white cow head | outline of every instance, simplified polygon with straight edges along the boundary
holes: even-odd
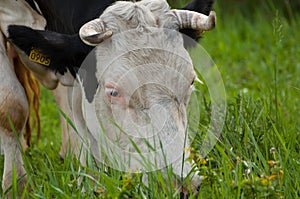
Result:
[[[96,89],[92,94],[85,91],[81,101],[78,92],[73,96],[75,100],[74,109],[78,108],[78,103],[83,103],[79,106],[83,108],[82,116],[78,116],[80,111],[74,112],[79,128],[84,131],[83,125],[87,124],[89,132],[83,135],[96,145],[91,146],[94,154],[98,160],[103,161],[98,149],[102,147],[107,153],[107,148],[112,147],[113,155],[117,155],[117,160],[123,160],[122,164],[128,164],[125,168],[138,169],[145,169],[137,157],[142,153],[148,158],[149,162],[155,162],[155,166],[161,168],[168,164],[172,164],[177,175],[181,172],[181,163],[184,147],[189,147],[186,138],[187,120],[186,109],[193,86],[193,82],[197,79],[190,56],[183,45],[182,35],[177,31],[181,28],[189,28],[197,30],[208,30],[215,27],[215,13],[213,12],[208,16],[190,11],[176,10],[171,10],[165,0],[146,0],[138,2],[118,2],[106,9],[100,17],[85,24],[80,30],[80,37],[86,44],[96,46],[95,54],[96,70],[90,60],[86,60],[82,67],[82,83],[84,87],[91,77],[90,69],[96,76],[96,83],[92,87]],[[184,175],[191,169],[189,164],[186,164]],[[107,137],[108,144],[103,142]],[[102,129],[96,128],[98,124]]]

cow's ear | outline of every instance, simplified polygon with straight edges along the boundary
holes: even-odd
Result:
[[[10,41],[20,49],[29,55],[30,52],[33,47],[37,47],[38,43],[42,43],[45,42],[45,39],[36,31],[30,28],[25,26],[11,25],[8,27],[9,39]]]
[[[55,72],[59,72],[62,76],[68,71],[70,71],[74,78],[77,70],[86,56],[92,49],[92,48],[86,45],[80,40],[79,35],[72,35],[62,34],[54,32],[49,31],[35,30],[28,27],[22,26],[12,25],[8,27],[9,36],[9,40],[20,49],[25,52],[30,60],[50,69]]]

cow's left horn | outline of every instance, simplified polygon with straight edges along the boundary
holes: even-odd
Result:
[[[88,22],[81,27],[79,33],[79,35],[82,41],[88,45],[93,46],[95,46],[99,44],[106,39],[112,36],[112,31],[108,30],[105,29],[105,25],[103,21],[100,19],[98,18]]]
[[[176,16],[179,23],[179,28],[181,29],[190,28],[188,29],[201,30],[210,30],[214,28],[216,24],[216,13],[213,11],[210,12],[209,16],[207,16],[203,14],[192,11],[184,10],[171,10],[175,15]]]

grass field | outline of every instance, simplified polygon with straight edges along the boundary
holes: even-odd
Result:
[[[219,141],[206,157],[199,157],[196,147],[193,156],[201,173],[204,177],[198,198],[287,198],[294,199],[300,197],[300,70],[300,17],[296,15],[288,21],[276,8],[264,7],[245,13],[240,6],[223,11],[218,3],[215,8],[218,16],[217,28],[211,32],[207,32],[201,42],[218,67],[223,79],[226,91],[227,108],[225,124]],[[59,111],[54,102],[50,91],[42,89],[41,106],[42,136],[40,141],[25,152],[25,164],[28,174],[28,185],[31,189],[23,193],[22,197],[33,198],[180,198],[176,190],[166,188],[167,182],[159,172],[149,173],[149,186],[142,185],[140,174],[130,174],[97,167],[92,163],[78,174],[79,163],[71,157],[66,157],[62,162],[58,156],[61,142],[59,117]],[[203,98],[201,118],[202,132],[209,123],[208,119],[210,114],[209,101],[209,95],[207,90],[204,86],[199,88],[202,92]],[[80,175],[84,178],[82,185],[78,186],[77,179]],[[90,174],[100,176],[100,180],[93,180]],[[82,192],[83,185],[86,191]],[[204,101],[209,103],[206,107]]]

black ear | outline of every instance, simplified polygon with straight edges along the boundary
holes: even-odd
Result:
[[[209,15],[209,14],[212,9],[214,2],[214,0],[195,0],[188,4],[184,7],[181,9],[193,11],[207,15]],[[201,32],[193,30],[194,29],[183,29],[179,31],[186,35],[196,40],[196,41],[200,39],[201,37]],[[188,46],[190,45],[188,44],[184,44]]]
[[[22,26],[12,25],[8,27],[9,39],[10,41],[29,56],[33,49],[41,53],[40,54],[45,56],[49,59],[50,63],[47,67],[51,70],[58,72],[63,75],[69,68],[71,73],[75,78],[76,72],[87,55],[92,49],[92,47],[85,45],[80,39],[78,34],[72,35],[62,34],[55,32],[49,31],[35,30],[28,27]]]

